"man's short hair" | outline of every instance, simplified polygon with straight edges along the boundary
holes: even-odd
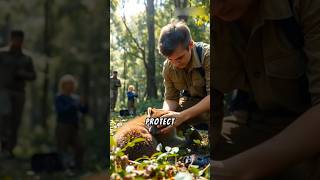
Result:
[[[20,30],[12,30],[11,33],[11,38],[19,38],[23,39],[24,37],[24,32]]]
[[[192,40],[189,28],[188,27],[185,23],[184,21],[172,21],[171,23],[163,27],[160,34],[158,47],[160,52],[162,55],[167,57],[171,55],[180,44],[185,48],[188,49],[188,46],[191,40]]]

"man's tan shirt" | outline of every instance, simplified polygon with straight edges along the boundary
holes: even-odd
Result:
[[[200,60],[195,47],[193,47],[191,54],[191,59],[189,63],[186,68],[182,69],[175,68],[167,59],[164,63],[163,71],[162,73],[164,78],[165,94],[165,99],[174,100],[179,99],[179,92],[182,90],[188,90],[188,91],[192,97],[200,97],[202,98],[210,94],[210,47],[208,44],[204,44],[201,57],[203,58]],[[205,73],[202,75],[199,69],[202,67]]]
[[[320,1],[316,0],[294,0],[294,11],[292,12],[288,0],[261,0],[260,8],[251,32],[247,33],[248,38],[244,38],[244,33],[236,22],[225,22],[215,18],[213,23],[214,27],[213,35],[215,39],[213,69],[213,87],[222,92],[228,92],[234,89],[242,89],[251,91],[260,109],[267,111],[273,111],[286,110],[297,113],[302,113],[311,105],[309,100],[310,94],[313,106],[320,102]],[[303,49],[295,48],[285,35],[283,30],[275,21],[282,20],[294,16],[301,28],[302,33],[304,36],[304,45]]]

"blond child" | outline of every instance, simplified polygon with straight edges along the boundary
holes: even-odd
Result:
[[[135,99],[136,98],[139,96],[135,93],[135,89],[133,85],[129,85],[127,95],[128,101],[127,103],[129,104],[127,104],[129,112],[131,115],[135,115],[136,114]]]
[[[70,147],[72,148],[75,160],[75,165],[78,169],[82,167],[82,162],[84,150],[81,140],[79,137],[79,113],[85,113],[88,111],[88,107],[85,103],[80,100],[78,95],[75,94],[78,84],[76,80],[72,75],[67,74],[62,76],[59,82],[59,92],[55,99],[55,106],[57,114],[56,138],[58,149],[61,153],[67,153],[68,148]]]

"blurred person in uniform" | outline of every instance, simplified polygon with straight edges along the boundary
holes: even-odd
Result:
[[[57,115],[56,140],[59,152],[64,155],[68,154],[68,148],[71,147],[73,151],[75,162],[75,167],[81,170],[83,161],[84,149],[83,144],[79,134],[79,127],[80,113],[84,114],[88,112],[88,106],[86,102],[83,97],[79,98],[79,97],[75,92],[78,85],[76,79],[71,75],[67,74],[62,76],[59,82],[59,94],[55,98],[55,107]]]
[[[13,150],[17,144],[18,130],[21,122],[22,116],[25,100],[25,89],[26,81],[32,81],[36,79],[36,75],[31,57],[27,56],[22,50],[24,37],[24,32],[19,30],[12,30],[11,35],[10,43],[8,49],[4,50],[0,52],[0,93],[0,131],[1,151],[10,155],[13,156]]]
[[[113,71],[113,75],[110,78],[110,108],[111,112],[114,112],[114,107],[115,109],[118,95],[118,88],[121,87],[121,82],[117,77],[118,72],[117,71]]]

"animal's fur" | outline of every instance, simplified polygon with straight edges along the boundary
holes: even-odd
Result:
[[[136,138],[144,138],[146,141],[137,143],[134,147],[128,148],[126,152],[128,155],[129,159],[134,160],[145,155],[149,156],[156,152],[156,147],[158,143],[162,143],[163,145],[174,146],[181,145],[185,143],[184,139],[178,137],[175,130],[167,134],[154,136],[149,133],[148,128],[145,124],[145,122],[147,115],[137,117],[131,120],[126,123],[120,128],[119,128],[114,136],[118,147],[122,148],[126,146],[126,144]],[[149,113],[148,113],[150,117],[160,117],[167,113],[163,110],[159,109],[148,109]]]

